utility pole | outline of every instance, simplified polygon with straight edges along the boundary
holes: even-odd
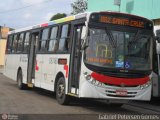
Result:
[[[117,5],[119,8],[118,12],[120,12],[121,0],[114,0],[114,5]]]

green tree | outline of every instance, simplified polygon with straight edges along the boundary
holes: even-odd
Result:
[[[88,0],[76,0],[75,2],[71,3],[71,5],[72,9],[73,9],[71,14],[75,15],[76,14],[85,12],[87,10],[87,6]]]
[[[54,15],[53,15],[50,20],[51,21],[58,19],[63,18],[67,16],[67,14],[63,13],[58,13]]]

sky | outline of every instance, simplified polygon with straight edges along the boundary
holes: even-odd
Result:
[[[21,28],[37,24],[49,21],[52,16],[57,13],[65,13],[68,15],[70,14],[72,10],[71,5],[75,0],[2,0],[0,6],[0,26],[4,26],[4,25],[8,27],[15,28],[13,29]]]

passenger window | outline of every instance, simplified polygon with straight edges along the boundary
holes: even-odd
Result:
[[[29,36],[30,38],[30,33],[28,31],[25,36],[24,43],[24,52],[26,53],[27,52],[28,54],[29,50],[29,38],[30,40]]]
[[[68,52],[69,48],[69,30],[70,32],[69,28],[70,29],[69,25],[64,25],[62,26],[61,37],[59,43],[59,51],[66,52]]]
[[[14,35],[14,37],[12,47],[12,53],[16,53],[17,49],[18,42],[17,37],[17,35]]]
[[[49,47],[48,51],[51,52],[55,52],[57,50],[58,46],[57,42],[58,44],[57,39],[58,27],[54,27],[51,29],[51,33],[49,43]]]
[[[8,38],[7,45],[7,53],[11,53],[13,40],[13,36],[11,34]]]
[[[40,42],[40,49],[39,47],[40,51],[47,51],[47,47],[48,37],[49,33],[47,32],[49,32],[49,28],[47,28],[42,31],[42,36]]]
[[[21,53],[23,49],[23,45],[24,33],[21,33],[19,37],[18,44],[17,53]]]

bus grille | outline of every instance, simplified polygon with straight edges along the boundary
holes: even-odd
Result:
[[[121,87],[121,85],[115,85],[104,83],[104,84],[108,86]],[[124,87],[138,87],[140,85],[136,85],[132,86],[134,85],[130,86],[128,85]]]
[[[137,93],[138,92],[127,92],[127,95],[125,96],[121,96],[116,94],[116,91],[112,90],[106,90],[106,94],[107,96],[116,97],[135,97]]]

